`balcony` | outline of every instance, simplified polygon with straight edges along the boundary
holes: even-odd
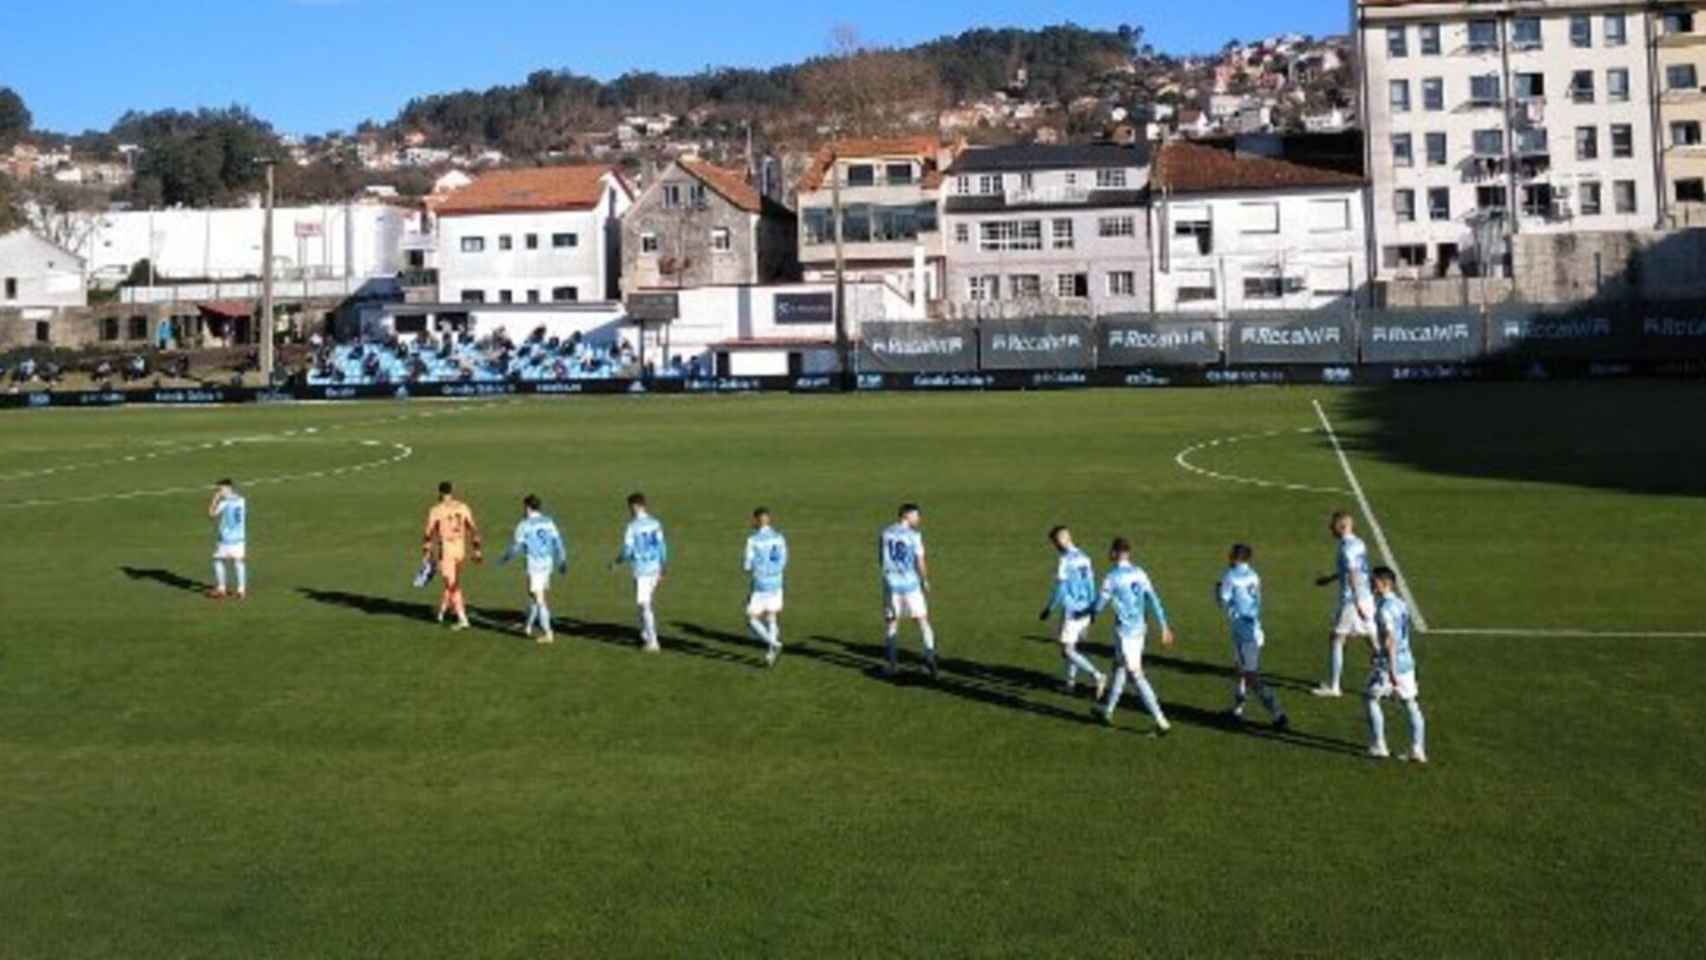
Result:
[[[1006,194],[1006,205],[1011,206],[1051,206],[1080,205],[1088,202],[1092,192],[1090,188],[1079,186],[1054,186],[1052,187],[1009,190]]]

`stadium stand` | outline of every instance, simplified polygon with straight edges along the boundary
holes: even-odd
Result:
[[[468,334],[421,335],[381,342],[328,344],[315,349],[305,372],[308,386],[348,386],[435,383],[493,383],[613,379],[632,374],[636,358],[625,343],[594,343],[576,335],[564,340],[546,336],[542,328],[517,345],[502,329],[480,340]]]

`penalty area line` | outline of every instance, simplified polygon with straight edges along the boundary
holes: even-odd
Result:
[[[1517,628],[1507,629],[1483,628],[1446,628],[1427,631],[1433,636],[1544,638],[1623,639],[1706,639],[1706,631],[1609,631],[1574,629]]]
[[[1419,630],[1424,633],[1430,632],[1424,615],[1409,587],[1409,580],[1405,575],[1367,496],[1353,469],[1336,431],[1319,401],[1312,400],[1313,406],[1325,433],[1338,459],[1351,490],[1368,522],[1386,564],[1397,574],[1399,590],[1410,610],[1413,621]]]

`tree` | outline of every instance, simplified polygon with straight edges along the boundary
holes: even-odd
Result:
[[[28,227],[43,238],[67,250],[81,254],[85,253],[89,241],[99,226],[100,213],[106,201],[103,191],[47,180],[39,180],[23,187],[22,206]]]
[[[17,185],[5,174],[0,172],[0,236],[27,225],[21,206]]]
[[[138,144],[142,149],[135,167],[136,183],[129,196],[134,204],[208,206],[231,201],[240,194],[258,189],[262,176],[262,158],[280,158],[283,152],[271,127],[239,106],[222,110],[178,111],[168,110],[150,114],[126,113],[111,131],[116,139]]]
[[[0,147],[9,147],[32,129],[33,119],[21,96],[9,87],[0,87]]]
[[[842,24],[832,32],[830,56],[810,62],[802,73],[801,84],[807,103],[840,134],[862,136],[898,132],[914,126],[908,118],[922,107],[934,113],[942,107],[943,95],[939,73],[917,54],[865,45],[856,29]]]

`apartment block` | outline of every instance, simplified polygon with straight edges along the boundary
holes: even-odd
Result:
[[[1662,225],[1673,228],[1706,226],[1706,144],[1701,133],[1706,124],[1706,4],[1660,7],[1655,17],[1653,41],[1660,150],[1660,188],[1666,216]]]

